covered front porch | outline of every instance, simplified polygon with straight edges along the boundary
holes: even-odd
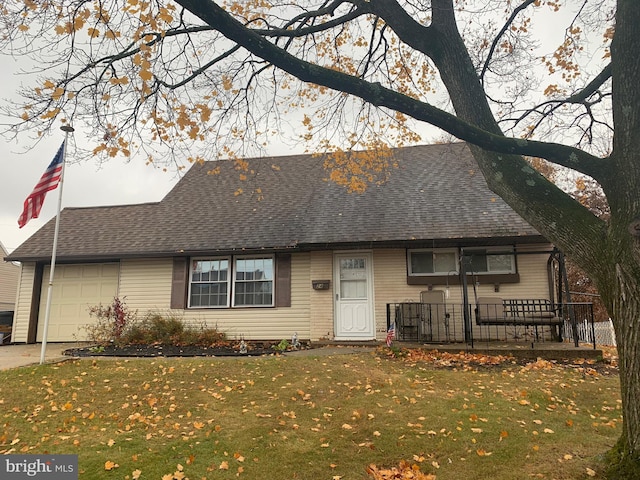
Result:
[[[394,340],[401,342],[450,346],[454,348],[491,348],[504,349],[507,345],[511,348],[533,350],[537,348],[579,348],[584,345],[587,338],[589,348],[596,349],[593,309],[592,303],[567,302],[555,303],[542,299],[506,299],[493,297],[477,299],[475,304],[455,304],[443,302],[436,303],[427,301],[394,303],[387,304],[387,329],[393,326],[395,331]],[[585,331],[592,334],[584,336]]]
[[[495,278],[476,273],[473,261],[473,253],[460,252],[458,266],[444,278],[444,289],[430,277],[425,278],[427,289],[420,292],[418,299],[386,304],[387,331],[394,330],[393,338],[398,342],[415,343],[441,349],[482,349],[486,351],[525,350],[532,351],[541,349],[558,351],[590,349],[594,352],[597,348],[595,331],[593,303],[572,302],[563,253],[554,248],[546,251],[519,251],[515,256],[524,264],[524,259],[547,254],[546,279],[547,292],[529,285],[525,288],[501,288],[501,284],[486,285]],[[459,292],[456,296],[449,290],[452,285],[459,285]],[[500,255],[500,252],[491,252],[486,255]]]

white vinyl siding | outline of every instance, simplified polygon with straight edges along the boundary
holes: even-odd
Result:
[[[2,259],[7,255],[4,249],[0,243],[0,311],[10,311],[14,310],[15,303],[17,295],[20,272],[20,268],[18,265],[11,262],[6,262]]]
[[[171,283],[173,261],[168,259],[122,260],[120,294],[129,309],[136,311],[140,317],[150,312],[177,316],[187,323],[197,327],[215,327],[227,334],[228,339],[269,340],[290,339],[295,332],[300,339],[310,339],[310,310],[309,299],[311,288],[309,272],[309,253],[292,254],[291,277],[291,307],[256,309],[252,308],[232,309],[170,309]]]
[[[12,333],[12,337],[11,341],[17,343],[26,343],[28,339],[29,317],[32,300],[33,286],[35,275],[35,264],[29,262],[22,263],[20,275],[18,283],[18,292],[13,322]]]
[[[330,288],[326,290],[311,290],[310,294],[311,316],[311,338],[316,339],[331,339],[334,335],[334,295],[333,272],[333,252],[329,251],[318,251],[310,253],[310,277],[307,284],[310,286],[313,280],[330,280]]]
[[[167,312],[170,308],[172,269],[172,259],[161,258],[163,259],[134,259],[121,261],[120,297],[130,310],[136,310],[143,315],[150,311]]]

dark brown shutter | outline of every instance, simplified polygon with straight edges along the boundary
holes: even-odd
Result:
[[[291,307],[291,254],[276,254],[276,264],[275,307]]]
[[[175,309],[185,309],[187,305],[187,297],[188,275],[189,267],[188,258],[184,257],[173,257],[173,263],[172,284],[171,293],[170,308]]]
[[[37,342],[37,331],[40,308],[44,312],[46,305],[45,303],[40,303],[41,296],[44,278],[44,263],[36,263],[35,267],[33,288],[32,295],[27,336],[27,343],[32,344]]]

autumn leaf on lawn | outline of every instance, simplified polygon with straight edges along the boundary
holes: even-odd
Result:
[[[476,452],[478,456],[485,457],[483,456],[488,456],[492,455],[492,452],[488,452],[483,449],[478,449]]]
[[[184,471],[184,467],[180,464],[177,464],[176,469],[176,471],[172,474],[166,474],[162,476],[162,480],[182,480],[186,478]]]
[[[134,480],[138,480],[142,472],[138,469],[137,469],[132,472],[132,479]]]
[[[114,469],[119,467],[119,465],[109,460],[105,462],[104,467],[105,470],[110,471]]]
[[[410,463],[406,461],[401,461],[397,467],[385,468],[379,468],[374,464],[369,465],[366,469],[367,473],[375,480],[405,479],[420,480],[436,480],[436,476],[422,472],[419,465]]]

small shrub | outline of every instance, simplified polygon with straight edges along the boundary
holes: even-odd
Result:
[[[152,345],[156,344],[175,345],[194,345],[211,347],[226,341],[226,335],[215,328],[209,328],[204,324],[197,326],[188,325],[179,317],[157,313],[148,313],[144,318],[139,319],[136,312],[131,312],[123,301],[116,297],[111,305],[105,306],[101,304],[89,308],[89,315],[96,318],[96,322],[84,327],[87,333],[87,339],[99,345],[115,344],[120,345],[132,344],[139,345]]]
[[[136,312],[130,311],[122,299],[114,297],[112,304],[107,306],[101,304],[89,308],[89,315],[96,318],[96,322],[84,327],[87,333],[87,339],[98,344],[115,343],[120,342],[125,332],[129,326],[135,322],[136,318]]]
[[[403,358],[407,356],[407,352],[400,347],[393,345],[387,348],[389,348],[390,355],[396,358]]]
[[[126,343],[139,344],[167,344],[178,343],[175,341],[182,337],[185,327],[182,321],[174,317],[164,317],[157,313],[150,313],[142,320],[131,326],[123,339]]]
[[[184,330],[179,344],[187,345],[214,346],[226,342],[226,335],[215,328],[209,328],[205,325],[197,327],[192,326]]]
[[[159,313],[148,313],[144,318],[139,319],[134,312],[129,311],[125,303],[116,297],[111,305],[105,306],[101,305],[89,307],[89,314],[97,319],[95,323],[85,326],[88,340],[99,345],[113,344],[120,345],[132,344],[143,345],[157,344],[211,346],[219,344],[226,340],[225,334],[216,328],[207,328],[204,324],[196,327],[185,324],[182,318],[170,315],[163,315]]]
[[[284,352],[288,350],[290,346],[289,341],[285,339],[283,339],[277,344],[272,346],[272,348],[278,352]]]
[[[215,328],[208,328],[203,325],[196,327],[185,324],[182,318],[171,316],[164,316],[158,313],[150,313],[142,320],[130,326],[122,337],[121,342],[132,344],[161,344],[211,346],[226,340],[226,335]]]

